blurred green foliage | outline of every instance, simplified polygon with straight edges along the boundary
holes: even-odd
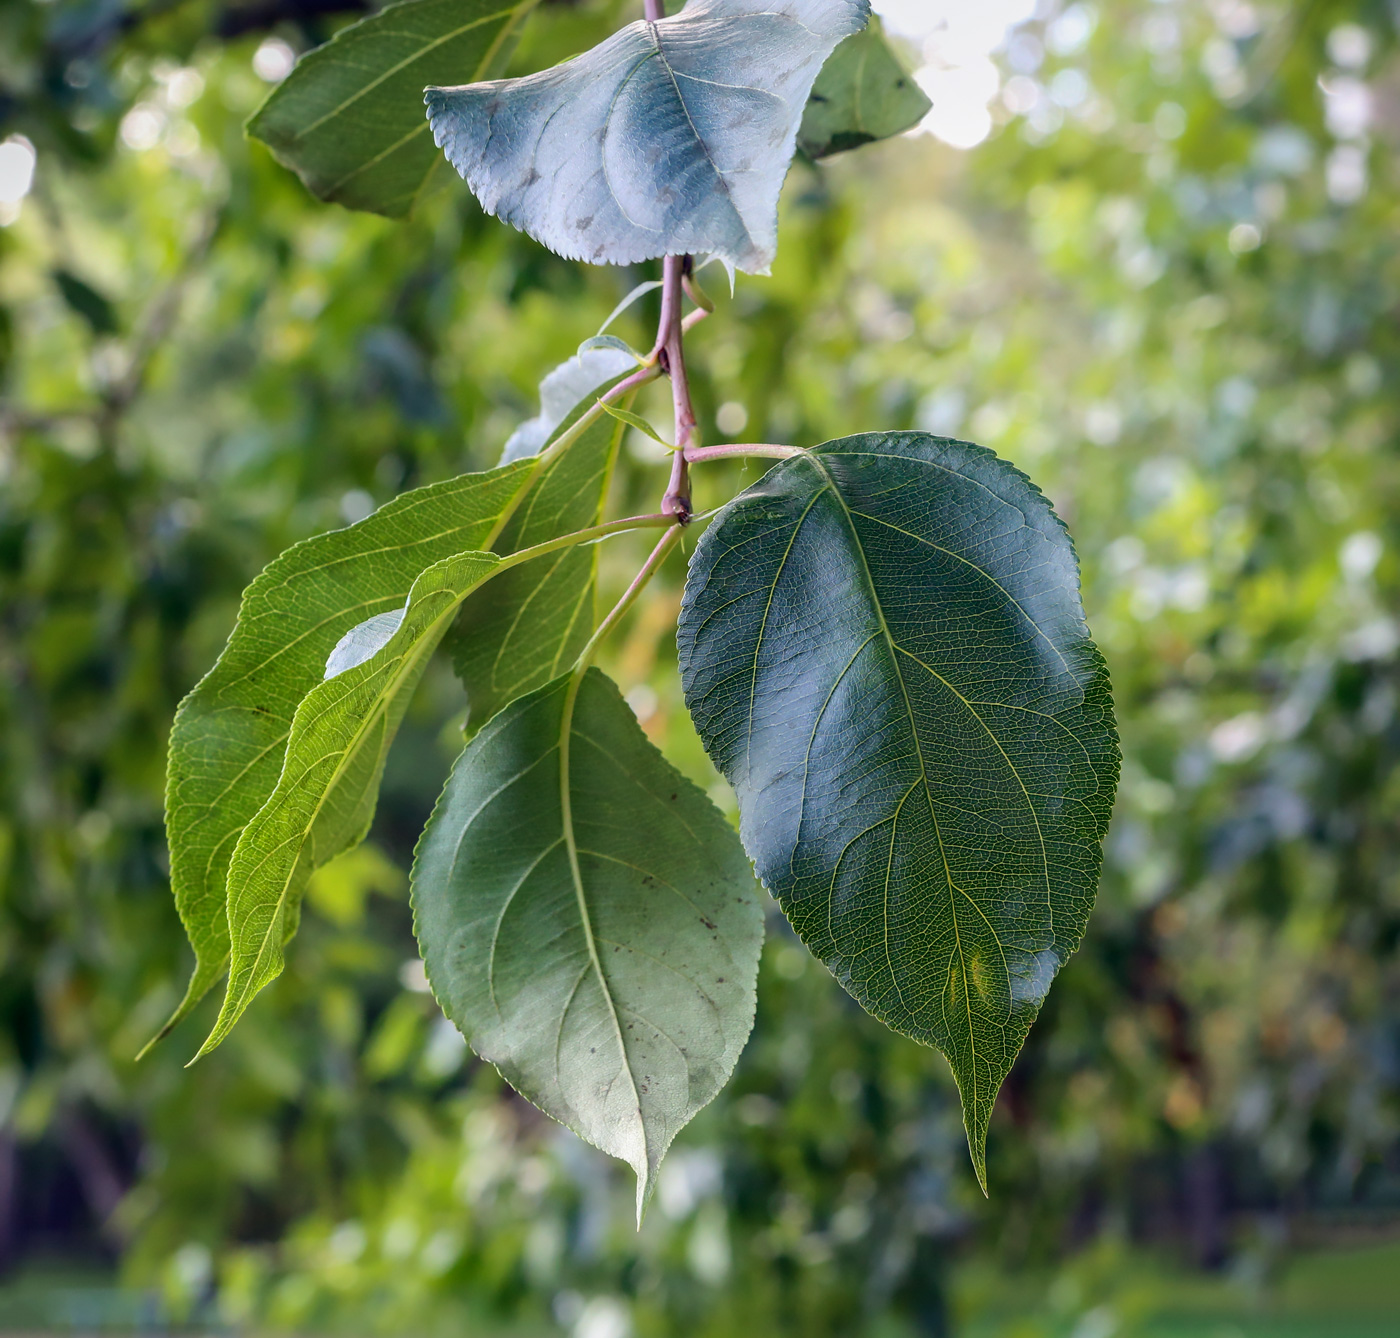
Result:
[[[1256,1332],[1345,1334],[1348,1314],[1397,1304],[1394,1253],[1363,1254],[1349,1281],[1273,1286],[1297,1247],[1373,1240],[1400,1228],[1400,454],[1400,9],[1381,0],[1117,0],[1042,9],[1009,50],[998,132],[970,155],[906,139],[792,171],[774,278],[741,281],[692,339],[697,395],[710,436],[813,443],[859,429],[919,426],[988,444],[1043,485],[1077,535],[1091,624],[1114,673],[1126,762],[1102,892],[1085,947],[1059,979],[992,1121],[989,1202],[975,1193],[945,1063],[864,1016],[771,915],[756,1029],[733,1085],[679,1140],[641,1235],[631,1228],[627,1176],[526,1107],[469,1054],[425,993],[410,934],[402,870],[459,741],[464,702],[446,664],[429,674],[393,755],[373,843],[317,875],[286,973],[221,1050],[186,1072],[209,1007],[138,1067],[131,1057],[174,1005],[189,962],[169,897],[161,822],[164,744],[175,703],[217,656],[244,584],[289,542],[359,517],[403,488],[487,465],[535,402],[535,387],[646,273],[571,266],[489,219],[452,186],[403,225],[319,205],[240,128],[267,88],[252,62],[268,34],[304,49],[350,16],[319,0],[10,2],[0,8],[0,130],[36,147],[35,186],[0,233],[0,1262],[110,1259],[175,1322],[330,1333],[863,1334],[1095,1335],[1218,1331],[1159,1320],[1196,1294],[1142,1258],[1210,1266],[1275,1316]],[[605,657],[654,740],[728,807],[680,706],[672,634],[683,572],[675,562]],[[546,6],[532,21],[513,68],[534,69],[593,43],[635,7],[588,0]],[[612,514],[651,509],[664,481],[656,450],[634,435]],[[754,464],[704,473],[698,504],[713,506],[760,472]],[[605,580],[620,587],[640,557],[620,545],[605,550]],[[642,302],[620,331],[640,345],[655,311]],[[1285,1329],[1288,1306],[1331,1317]]]

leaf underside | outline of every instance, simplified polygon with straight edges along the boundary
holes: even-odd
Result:
[[[681,13],[655,23],[634,22],[576,59],[527,78],[428,89],[426,100],[434,137],[487,211],[523,230],[561,256],[597,263],[629,264],[669,254],[712,254],[747,272],[766,273],[776,252],[777,199],[792,156],[806,100],[821,66],[840,41],[865,26],[869,0],[692,0]]]
[[[524,18],[539,0],[405,0],[340,31],[330,42],[308,53],[249,120],[248,133],[267,144],[282,163],[295,171],[317,198],[397,218],[409,213],[440,160],[422,113],[422,88],[470,72],[473,79],[487,78],[504,67]]]
[[[844,40],[821,70],[811,92],[798,136],[798,146],[809,158],[818,159],[897,135],[915,126],[930,111],[931,102],[891,49],[876,18],[866,29]]]
[[[639,1217],[651,1191],[657,1166],[675,1135],[727,1082],[752,1025],[763,923],[753,876],[737,837],[705,795],[680,776],[648,741],[612,681],[590,669],[573,694],[569,675],[509,705],[483,728],[460,757],[418,847],[412,876],[415,927],[434,995],[474,1048],[539,1108],[636,1170]]]
[[[239,836],[277,786],[293,718],[303,698],[323,679],[327,658],[352,625],[402,608],[417,577],[430,565],[459,552],[481,548],[530,476],[531,463],[523,462],[487,473],[466,476],[404,494],[355,526],[303,541],[276,559],[245,592],[235,628],[217,664],[182,702],[173,725],[169,753],[166,816],[175,903],[197,958],[185,998],[160,1034],[166,1035],[223,975],[229,952],[226,887],[229,862]]]
[[[1107,670],[1084,624],[1073,547],[1046,500],[1019,472],[979,447],[911,432],[848,437],[786,461],[725,508],[696,548],[680,623],[679,643],[685,698],[708,752],[738,792],[745,847],[801,937],[863,1006],[898,1031],[943,1051],[959,1084],[973,1163],[985,1189],[985,1139],[992,1105],[1056,973],[1081,940],[1094,895],[1119,766]]]
[[[466,600],[444,643],[468,695],[469,728],[476,729],[512,699],[544,685],[571,666],[595,627],[596,545],[565,548],[502,573]],[[557,459],[546,466],[494,545],[495,552],[509,554],[600,523],[623,434],[620,423],[601,414]],[[531,454],[558,439],[624,372],[636,370],[635,360],[611,350],[599,350],[571,359],[546,378],[542,386],[543,411],[508,441],[503,461],[521,458],[532,442]]]

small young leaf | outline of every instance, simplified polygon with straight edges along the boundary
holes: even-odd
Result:
[[[673,443],[667,442],[646,419],[639,415],[616,405],[600,401],[601,407],[612,417],[642,433],[673,452],[676,448]]]
[[[219,1018],[199,1054],[208,1053],[224,1039],[257,992],[282,972],[284,942],[297,917],[306,881],[315,869],[362,840],[373,816],[385,758],[422,673],[463,598],[493,573],[500,560],[495,554],[467,552],[432,565],[415,582],[399,626],[379,652],[331,677],[312,690],[297,709],[278,786],[238,839],[228,873],[228,915],[231,943],[228,988]]]
[[[248,134],[266,143],[282,163],[295,171],[318,198],[397,218],[409,213],[439,161],[422,116],[422,88],[470,69],[473,78],[486,78],[503,68],[524,18],[539,0],[404,0],[340,31],[330,42],[306,54],[248,122]]]
[[[225,890],[229,860],[240,833],[277,785],[294,713],[305,695],[324,677],[328,658],[350,622],[401,609],[415,580],[426,567],[454,553],[487,545],[501,518],[531,476],[531,464],[520,463],[485,474],[468,475],[405,494],[353,527],[308,539],[277,558],[245,591],[237,624],[219,661],[181,704],[171,731],[166,814],[173,891],[177,908],[196,955],[195,970],[183,1001],[160,1034],[165,1036],[221,977],[230,951]]]
[[[593,630],[597,547],[567,548],[500,574],[467,600],[446,641],[455,669],[467,690],[470,728],[479,727],[509,701],[552,680],[571,665]],[[623,432],[616,420],[597,412],[595,419],[545,470],[494,546],[496,552],[508,554],[600,522]],[[539,430],[548,426],[547,446],[573,427],[583,413],[594,409],[597,394],[617,383],[617,373],[595,382],[598,372],[636,371],[635,363],[612,350],[596,350],[572,359],[547,377],[542,387],[543,414],[534,422]]]
[[[823,67],[809,97],[798,137],[798,146],[809,158],[818,159],[901,133],[915,126],[931,108],[931,102],[891,49],[876,18],[865,30],[844,40]]]
[[[654,23],[635,22],[576,59],[527,78],[429,89],[426,97],[434,138],[486,208],[566,258],[625,265],[669,254],[713,254],[747,272],[767,273],[776,251],[777,199],[793,154],[799,122],[817,72],[839,42],[865,25],[869,0],[691,0],[679,14]]]
[[[706,797],[675,771],[648,741],[611,680],[590,669],[574,693],[569,675],[506,707],[475,737],[458,761],[418,847],[411,881],[416,930],[435,997],[477,1051],[538,1107],[636,1170],[639,1217],[650,1193],[657,1168],[673,1137],[726,1083],[752,1026],[763,921],[751,870],[733,831]]]
[[[638,284],[621,300],[597,331],[599,336],[605,334],[615,321],[639,300],[651,292],[658,290],[665,285],[659,280],[650,280]]]
[[[1107,671],[1083,621],[1073,546],[1047,501],[1020,473],[981,448],[913,432],[845,438],[784,462],[726,507],[696,547],[680,623],[679,648],[686,699],[707,751],[738,791],[745,846],[801,937],[863,1006],[898,1031],[943,1050],[959,1083],[973,1164],[985,1186],[985,1141],[991,1107],[1057,971],[1078,945],[1092,905],[1117,778],[1118,756]]]

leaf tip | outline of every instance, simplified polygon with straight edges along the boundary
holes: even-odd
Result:
[[[197,959],[196,968],[188,984],[183,998],[161,1028],[136,1054],[133,1062],[139,1063],[189,1015],[215,982],[223,968],[222,962],[216,971],[210,971],[204,961]]]
[[[970,1157],[978,1185],[985,1198],[990,1198],[986,1170],[986,1145],[990,1112],[965,1101],[963,1107],[965,1129]]]
[[[636,1218],[637,1230],[640,1231],[655,1188],[655,1176],[651,1173],[652,1169],[646,1161],[639,1164],[634,1162],[633,1167],[637,1177],[636,1206]]]

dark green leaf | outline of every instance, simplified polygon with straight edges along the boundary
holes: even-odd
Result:
[[[410,212],[439,160],[423,115],[422,88],[469,72],[471,79],[485,78],[503,67],[524,18],[539,0],[406,0],[342,30],[327,44],[308,53],[249,121],[248,132],[268,145],[281,162],[296,171],[316,197],[397,218]]]
[[[803,939],[863,1006],[897,1030],[944,1051],[960,1087],[973,1163],[984,1182],[985,1136],[994,1099],[1059,968],[1079,944],[1094,897],[1119,764],[1107,672],[1083,622],[1073,546],[1043,496],[1016,470],[979,447],[914,433],[853,436],[784,462],[724,510],[696,548],[681,620],[680,651],[686,699],[708,752],[738,791],[745,847]]]
[[[294,714],[303,698],[322,680],[328,657],[350,625],[403,607],[413,583],[429,565],[455,553],[490,546],[504,514],[532,475],[532,463],[523,462],[485,474],[469,475],[403,495],[355,526],[302,542],[275,560],[245,592],[238,621],[219,662],[180,705],[170,739],[167,810],[172,886],[178,910],[196,954],[196,967],[183,1002],[161,1034],[168,1032],[222,975],[230,952],[225,890],[229,861],[240,834],[277,786]]]
[[[568,675],[513,703],[488,723],[461,755],[418,848],[413,874],[415,925],[434,995],[476,1050],[538,1107],[636,1169],[639,1216],[654,1182],[655,1171],[674,1136],[727,1082],[752,1025],[762,918],[751,870],[734,833],[708,799],[675,771],[648,741],[612,682],[592,669],[580,680]]]
[[[106,335],[115,334],[120,326],[115,308],[109,299],[89,284],[69,271],[60,268],[53,271],[52,277],[66,305],[86,322],[95,335]]]
[[[846,39],[835,51],[821,71],[811,92],[798,136],[798,147],[814,160],[904,132],[920,122],[933,105],[889,45],[876,18],[865,30]]]
[[[228,918],[231,942],[228,989],[220,1015],[200,1054],[213,1050],[226,1036],[256,994],[283,970],[283,945],[298,914],[305,883],[314,870],[362,840],[373,817],[387,751],[431,655],[467,593],[491,576],[501,560],[495,554],[468,552],[439,561],[419,576],[391,634],[384,638],[391,616],[376,614],[372,633],[361,624],[355,653],[345,655],[345,638],[336,646],[345,665],[307,695],[296,711],[280,778],[274,791],[240,835],[228,870]]]
[[[656,23],[634,22],[578,58],[528,78],[427,90],[434,137],[488,211],[525,231],[561,256],[598,263],[628,264],[668,254],[712,254],[745,271],[766,273],[776,252],[777,200],[795,148],[798,125],[816,74],[839,42],[866,24],[869,0],[691,0],[681,13]]]

